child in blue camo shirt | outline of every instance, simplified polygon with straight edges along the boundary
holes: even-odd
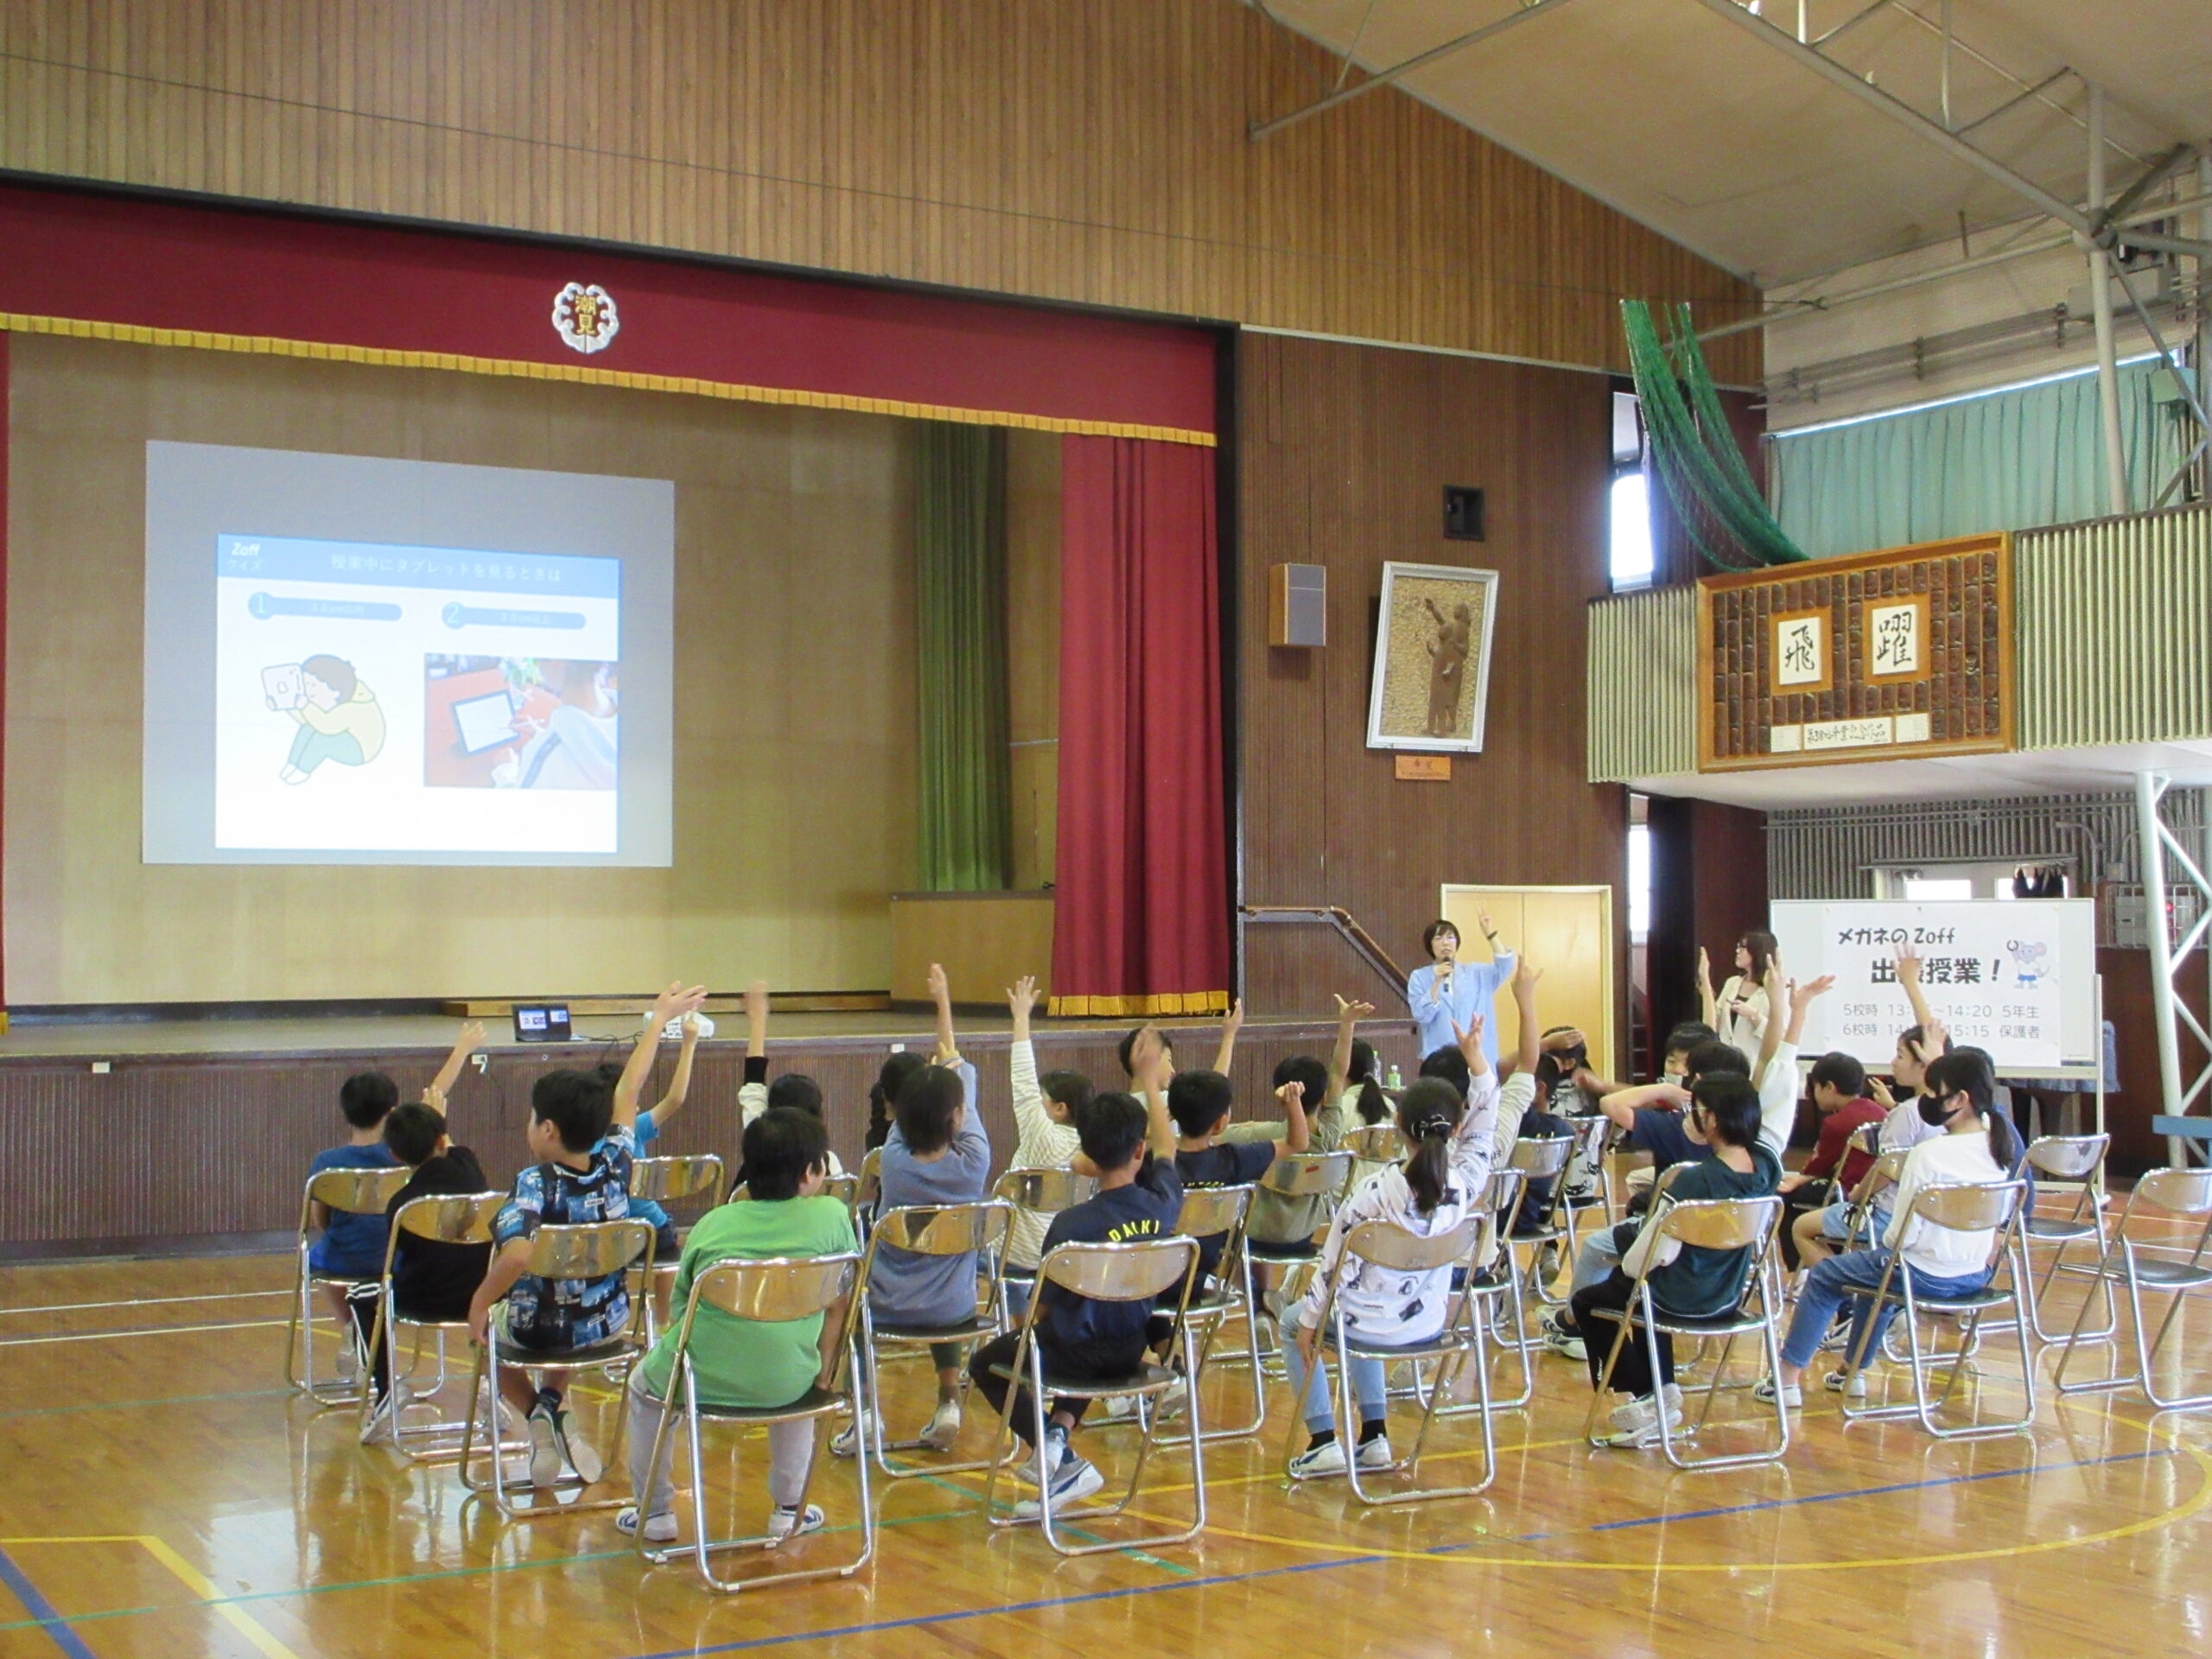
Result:
[[[595,1072],[558,1071],[540,1077],[533,1086],[528,1143],[535,1164],[522,1172],[493,1225],[495,1255],[471,1305],[469,1323],[479,1341],[492,1341],[494,1307],[499,1309],[499,1336],[519,1347],[559,1352],[607,1341],[625,1330],[631,1314],[622,1271],[589,1279],[547,1281],[524,1274],[534,1233],[540,1225],[592,1224],[627,1218],[639,1094],[658,1050],[657,1035],[669,1022],[694,1014],[706,999],[705,988],[671,986],[654,1001],[645,1032],[612,1090]],[[557,1482],[564,1465],[588,1485],[603,1474],[602,1460],[575,1429],[564,1406],[566,1370],[548,1365],[535,1385],[520,1368],[502,1373],[502,1396],[529,1421],[531,1484],[547,1489]]]

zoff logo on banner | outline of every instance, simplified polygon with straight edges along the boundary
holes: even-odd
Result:
[[[563,340],[575,351],[587,354],[598,353],[611,344],[620,327],[615,302],[606,290],[595,284],[587,285],[571,282],[556,297],[551,316],[552,323]]]

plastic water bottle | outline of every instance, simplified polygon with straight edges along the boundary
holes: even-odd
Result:
[[[1401,1068],[1394,1062],[1389,1069],[1384,1087],[1392,1091],[1397,1091],[1404,1087]]]

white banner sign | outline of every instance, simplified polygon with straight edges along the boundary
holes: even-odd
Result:
[[[1948,1026],[1954,1042],[1987,1049],[2003,1076],[2008,1066],[2036,1070],[2094,1062],[2094,907],[2090,900],[2024,900],[1926,903],[1861,901],[1783,901],[1771,906],[1771,923],[1788,975],[1801,982],[1834,974],[1836,988],[1813,1003],[1802,1044],[1804,1056],[1838,1049],[1886,1071],[1898,1035],[1915,1020],[1896,969],[1898,950],[1907,944],[1920,955],[1923,994],[1931,1010]]]

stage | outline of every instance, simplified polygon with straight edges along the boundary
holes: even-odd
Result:
[[[339,1084],[355,1071],[385,1070],[410,1098],[429,1081],[460,1031],[460,1019],[427,1014],[17,1023],[0,1042],[0,1259],[286,1249],[298,1224],[303,1173],[315,1153],[348,1138],[336,1104]],[[833,1147],[849,1166],[858,1165],[866,1131],[869,1086],[894,1046],[926,1050],[934,1039],[926,1010],[778,1013],[770,1029],[771,1071],[806,1071],[823,1085]],[[449,1102],[454,1138],[476,1151],[494,1183],[506,1185],[524,1160],[530,1085],[546,1071],[613,1058],[638,1027],[634,1014],[580,1015],[581,1040],[558,1046],[515,1044],[505,1022],[489,1024],[482,1068],[465,1071]],[[656,1151],[719,1154],[734,1170],[744,1043],[742,1015],[728,1014],[700,1048],[688,1102]],[[1254,1019],[1243,1027],[1232,1069],[1240,1114],[1266,1115],[1268,1074],[1289,1053],[1326,1055],[1335,1031],[1332,1020]],[[959,1015],[959,1046],[978,1070],[981,1113],[999,1170],[1009,1166],[1016,1139],[1008,1096],[1009,1020],[1003,1009]],[[1106,1088],[1122,1081],[1115,1048],[1128,1021],[1039,1019],[1033,1023],[1040,1069],[1077,1068]],[[1402,1017],[1363,1023],[1383,1064],[1413,1073],[1418,1059],[1411,1020]],[[1221,1032],[1219,1020],[1169,1020],[1184,1066],[1211,1065]],[[647,1097],[657,1099],[672,1073],[677,1046],[664,1043]]]

